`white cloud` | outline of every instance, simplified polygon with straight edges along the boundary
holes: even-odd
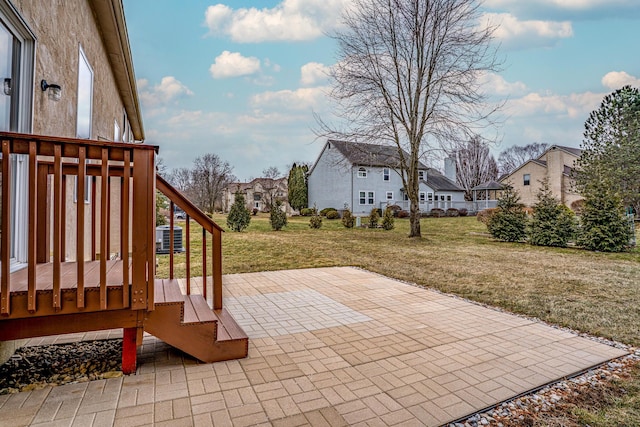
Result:
[[[554,21],[532,20],[520,20],[515,16],[509,13],[485,13],[481,18],[481,26],[492,26],[496,27],[494,34],[495,38],[502,43],[505,48],[518,48],[542,46],[550,46],[556,43],[558,39],[573,37],[573,30],[571,22],[567,21],[558,22]]]
[[[311,62],[306,64],[301,67],[301,79],[300,81],[303,86],[312,86],[317,84],[326,82],[331,68],[323,64],[315,62]]]
[[[540,115],[556,115],[560,117],[578,118],[582,117],[586,118],[590,112],[597,108],[602,99],[603,94],[588,92],[576,93],[566,95],[548,94],[530,93],[520,98],[508,101],[505,107],[505,113],[509,114],[516,117]]]
[[[219,56],[215,58],[215,62],[211,65],[209,70],[213,78],[217,79],[242,76],[255,74],[260,71],[261,67],[260,60],[254,57],[243,57],[240,53],[236,52],[223,51]]]
[[[328,30],[335,28],[340,22],[340,16],[348,0],[284,0],[273,8],[258,9],[253,7],[247,8],[232,9],[225,5],[219,4],[208,7],[205,13],[205,22],[212,35],[227,35],[237,42],[290,41],[311,40],[320,37]]]
[[[512,95],[514,96],[524,94],[528,87],[522,82],[519,81],[515,82],[509,82],[497,73],[485,73],[480,78],[480,84],[484,86],[486,93],[492,95]]]
[[[630,85],[636,87],[640,87],[640,79],[627,73],[623,71],[613,71],[608,73],[602,78],[602,82],[603,86],[609,89],[614,90],[618,89],[626,85]]]
[[[325,87],[317,87],[313,88],[301,88],[294,90],[268,91],[254,95],[251,99],[251,104],[254,108],[261,109],[265,108],[270,109],[305,110],[318,109],[325,105],[327,101]]]
[[[141,79],[137,81],[137,85],[141,100],[144,105],[154,107],[162,104],[166,105],[186,96],[190,96],[194,94],[188,87],[172,76],[165,76],[158,85],[151,87],[147,79]]]

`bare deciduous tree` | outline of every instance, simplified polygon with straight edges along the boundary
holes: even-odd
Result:
[[[539,143],[535,142],[524,146],[513,146],[501,152],[498,158],[499,165],[501,174],[508,174],[512,172],[527,161],[537,158],[543,154],[549,147],[549,145],[545,143]]]
[[[214,212],[216,202],[220,200],[222,193],[224,187],[235,179],[232,173],[233,169],[228,162],[224,161],[215,154],[208,153],[195,159],[191,179],[191,189],[190,194],[199,208],[206,212]]]
[[[333,35],[339,45],[338,64],[332,69],[333,87],[331,95],[338,103],[336,114],[348,124],[347,130],[338,130],[319,118],[322,135],[333,137],[396,146],[404,188],[411,202],[410,223],[410,237],[420,237],[419,184],[418,168],[420,159],[428,152],[453,142],[467,141],[482,128],[491,124],[490,117],[496,107],[488,107],[479,80],[482,74],[497,70],[495,50],[490,45],[494,28],[479,26],[479,4],[474,0],[353,0],[344,15],[344,29]]]
[[[498,171],[497,164],[487,145],[480,137],[476,136],[452,153],[451,152],[449,157],[454,159],[456,170],[456,176],[458,184],[465,190],[465,200],[473,200],[472,188],[489,181],[497,179]]]

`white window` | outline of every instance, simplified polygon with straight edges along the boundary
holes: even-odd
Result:
[[[424,180],[425,178],[425,171],[421,170],[420,171],[419,169],[418,174],[420,180]]]
[[[445,195],[440,195],[440,201],[445,201]]]
[[[35,37],[11,3],[5,0],[0,0],[0,86],[0,130],[27,133],[32,133],[32,106],[34,82],[34,63]],[[23,267],[27,261],[28,215],[28,155],[10,155],[10,188],[3,188],[2,191],[8,191],[10,195],[11,210],[10,215],[10,234],[12,238],[9,243],[10,270],[14,271]]]
[[[358,178],[366,178],[367,176],[367,171],[364,167],[360,167],[358,170]]]
[[[432,203],[434,199],[433,197],[433,193],[429,192],[428,194],[427,192],[427,201],[430,203]]]
[[[375,202],[375,193],[372,191],[359,191],[359,204],[362,205],[373,205]]]
[[[93,81],[93,71],[81,47],[79,47],[78,66],[77,120],[77,128],[76,133],[78,138],[87,139],[91,139],[92,113]]]
[[[387,191],[386,194],[386,199],[388,200],[392,200],[394,199],[393,192],[391,191]]]
[[[530,184],[530,174],[524,174],[523,177],[523,185],[525,186],[529,186]]]
[[[420,192],[419,195],[419,200],[421,204],[424,204],[426,200],[426,192]]]
[[[115,142],[119,142],[122,141],[120,130],[120,127],[117,121],[114,121],[114,140]]]
[[[390,181],[390,169],[388,168],[384,168],[383,171],[383,181]]]
[[[447,201],[451,202],[452,201],[452,197],[451,195],[447,195],[446,197]]]

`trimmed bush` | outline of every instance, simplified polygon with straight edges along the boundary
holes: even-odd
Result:
[[[253,216],[257,216],[257,215],[259,211],[257,208],[253,208],[252,213]]]
[[[239,193],[236,193],[234,202],[227,217],[227,226],[233,231],[237,232],[241,232],[249,226],[250,220],[250,214],[249,210],[245,207],[245,200],[243,194]]]
[[[312,208],[312,213],[310,218],[309,227],[314,229],[318,229],[321,228],[322,224],[322,218],[319,214],[316,208]]]
[[[322,209],[319,213],[321,216],[325,216],[326,217],[328,212],[333,211],[337,211],[336,209],[331,207],[329,207]]]
[[[342,223],[345,228],[353,228],[355,223],[355,217],[354,217],[349,209],[345,209],[345,210],[342,217]]]
[[[465,208],[461,208],[457,211],[459,211],[459,216],[464,217],[466,217],[468,214],[468,210]]]
[[[400,206],[396,205],[391,205],[387,207],[387,208],[392,210],[394,217],[397,217],[399,212],[403,209]]]
[[[276,201],[272,206],[270,212],[270,222],[271,226],[274,231],[280,231],[283,227],[287,225],[287,218],[286,213],[282,209],[282,201]]]
[[[370,213],[369,217],[368,218],[368,224],[369,228],[377,228],[378,223],[380,217],[377,208],[373,208]]]
[[[401,210],[397,212],[397,218],[408,218],[410,215],[408,211],[404,210]]]
[[[459,210],[456,208],[448,208],[446,211],[446,216],[449,217],[456,217],[460,216]]]
[[[313,211],[313,209],[311,208],[302,208],[300,211],[300,215],[303,216],[308,216],[312,215]]]
[[[326,218],[330,220],[334,219],[338,219],[340,218],[340,214],[339,213],[337,210],[331,210],[326,213]]]
[[[394,227],[394,211],[388,207],[384,210],[384,211],[382,223],[382,228],[385,230],[392,230]]]
[[[444,217],[446,214],[444,210],[440,208],[434,208],[429,212],[429,216],[432,217]]]

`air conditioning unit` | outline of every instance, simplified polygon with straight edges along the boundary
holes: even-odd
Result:
[[[168,254],[170,251],[170,226],[168,225],[156,226],[156,254]],[[174,226],[174,244],[173,249],[174,253],[177,252],[184,252],[183,243],[182,231],[182,227]]]

